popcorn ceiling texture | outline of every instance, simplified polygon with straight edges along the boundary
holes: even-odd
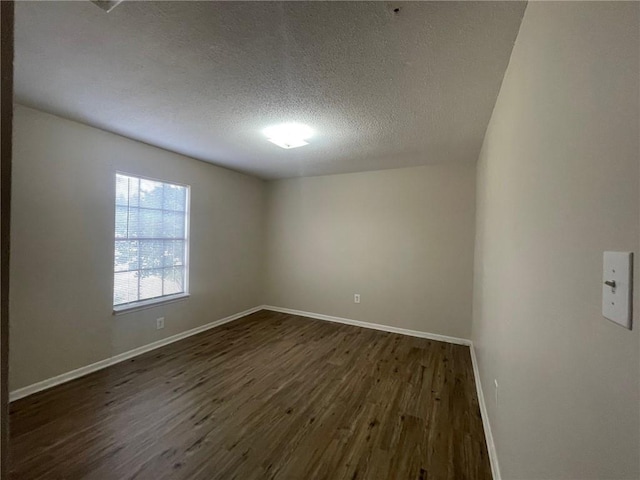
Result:
[[[89,2],[19,2],[16,6],[16,56],[15,79],[17,102],[212,163],[268,179],[360,171],[449,162],[471,163],[476,161],[525,8],[522,2],[175,2],[124,2],[108,14]],[[318,131],[308,147],[285,151],[266,141],[260,131],[266,126],[286,121],[304,122]]]

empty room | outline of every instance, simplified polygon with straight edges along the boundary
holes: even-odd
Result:
[[[58,1],[0,1],[2,48],[1,146],[2,166],[0,373],[0,476],[12,480],[218,480],[235,479],[320,480],[640,480],[640,339],[638,318],[640,233],[640,2],[550,1]]]

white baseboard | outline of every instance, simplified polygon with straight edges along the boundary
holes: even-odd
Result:
[[[86,375],[161,347],[230,322],[256,312],[262,310],[264,306],[258,306],[195,328],[134,349],[100,361],[77,369],[19,389],[10,392],[9,401],[11,402],[69,381]]]
[[[267,310],[312,318],[366,328],[389,332],[451,343],[470,346],[472,342],[467,339],[442,335],[419,331],[366,322],[344,318],[285,308],[266,305],[263,305],[263,309]]]
[[[485,437],[488,452],[491,466],[493,480],[501,480],[501,474],[498,461],[496,449],[491,429],[487,410],[480,378],[479,368],[474,346],[471,344],[470,349],[477,393]]]

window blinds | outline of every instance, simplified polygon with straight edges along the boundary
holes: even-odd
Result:
[[[121,305],[183,293],[187,292],[188,218],[189,187],[116,173],[115,215],[114,295],[114,306]]]

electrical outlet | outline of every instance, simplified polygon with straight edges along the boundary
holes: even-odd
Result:
[[[499,388],[498,384],[497,379],[494,379],[495,391],[495,405],[497,408],[498,404],[498,392]]]
[[[354,303],[359,304],[360,302],[360,294],[354,294]]]
[[[156,327],[159,331],[159,329],[163,329],[164,327],[165,318],[163,317],[159,317],[161,318],[157,318],[156,323]]]

